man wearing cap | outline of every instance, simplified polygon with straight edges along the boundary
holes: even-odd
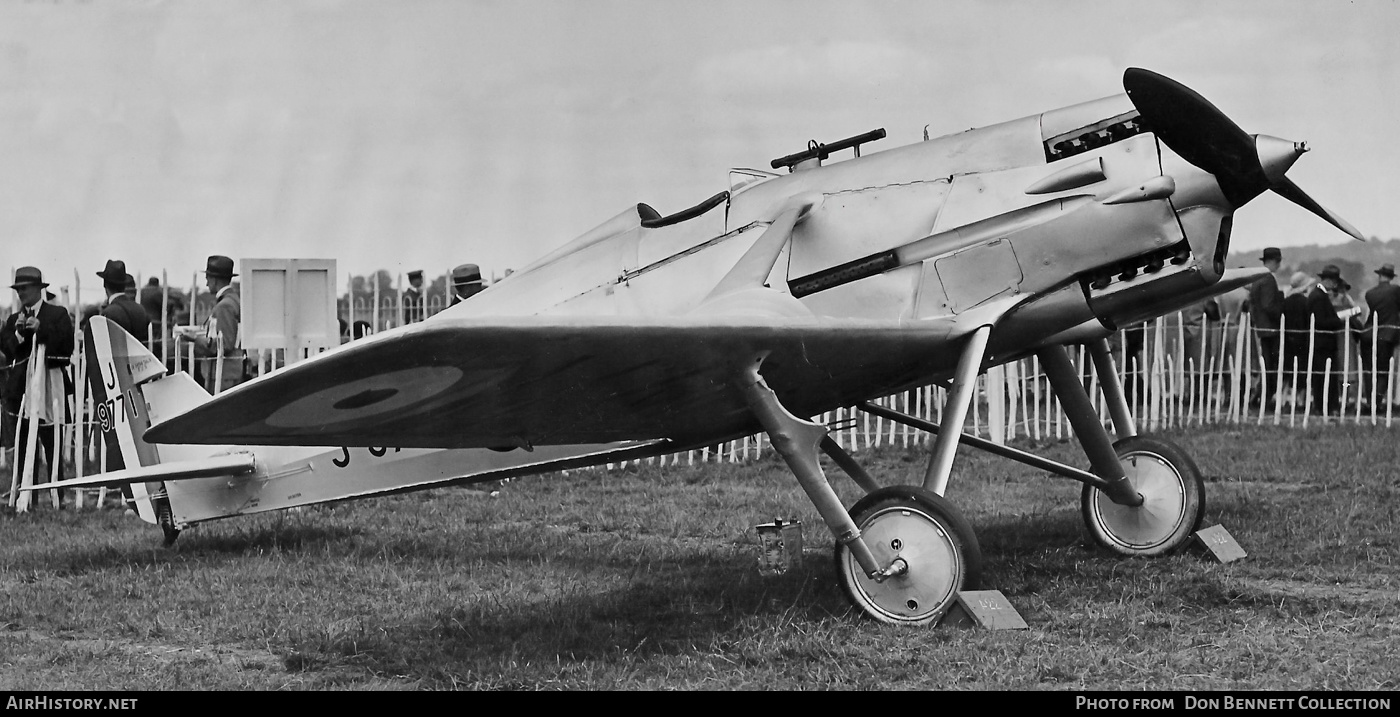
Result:
[[[126,272],[124,261],[119,260],[108,260],[103,271],[96,274],[103,279],[103,286],[107,296],[101,309],[101,316],[114,323],[144,344],[149,338],[149,318],[144,308],[126,293],[126,279],[131,276]]]
[[[67,420],[68,403],[75,390],[68,371],[74,346],[74,329],[69,311],[45,301],[45,283],[39,268],[27,266],[17,269],[12,287],[19,298],[19,310],[7,318],[0,332],[0,353],[4,354],[9,371],[6,378],[4,411],[19,414],[21,401],[28,387],[29,360],[36,346],[42,345],[46,353],[44,367],[35,367],[45,374],[34,384],[40,390],[28,398],[39,418],[37,438],[51,467],[55,465],[54,424]],[[15,458],[23,471],[24,448],[31,422],[27,416],[34,414],[26,410],[26,416],[20,416]]]
[[[422,321],[425,317],[425,307],[422,291],[423,273],[420,269],[408,272],[410,287],[402,292],[403,315],[405,324]]]
[[[1262,393],[1266,407],[1275,400],[1278,363],[1280,354],[1279,322],[1282,315],[1284,296],[1276,277],[1282,258],[1281,251],[1275,247],[1268,247],[1263,252],[1260,261],[1271,273],[1248,287],[1248,303],[1251,323],[1255,329],[1259,350],[1263,358],[1264,372],[1262,383],[1263,389]]]
[[[1339,289],[1342,279],[1339,268],[1335,265],[1328,264],[1318,275],[1321,283],[1314,286],[1307,295],[1308,314],[1315,332],[1312,338],[1311,379],[1314,410],[1334,413],[1339,409],[1340,385],[1340,366],[1336,360],[1339,333],[1345,330],[1346,324],[1338,315],[1332,303],[1331,294]],[[1332,359],[1331,373],[1327,369],[1328,359]]]
[[[1360,337],[1360,350],[1365,380],[1362,397],[1363,401],[1370,402],[1373,389],[1378,404],[1384,404],[1388,402],[1390,364],[1397,345],[1400,341],[1400,287],[1393,284],[1395,269],[1393,264],[1385,264],[1374,272],[1378,275],[1378,285],[1367,291],[1364,298],[1369,310],[1369,316]],[[1373,373],[1371,359],[1374,352],[1378,369]],[[1374,390],[1370,380],[1374,375]],[[1374,336],[1374,350],[1371,342]]]
[[[482,291],[484,287],[478,265],[467,263],[455,267],[451,272],[453,296],[449,305],[455,305]]]
[[[245,375],[245,357],[240,338],[241,302],[237,287],[232,284],[234,261],[227,256],[213,255],[208,258],[206,270],[206,289],[217,298],[212,313],[202,328],[184,327],[177,333],[194,344],[196,356],[207,360],[203,369],[203,384],[211,394],[226,390],[242,382]]]

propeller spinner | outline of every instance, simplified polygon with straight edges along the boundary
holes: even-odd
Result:
[[[1363,235],[1348,222],[1320,205],[1284,175],[1285,171],[1309,148],[1304,144],[1265,135],[1250,135],[1197,92],[1165,76],[1139,68],[1129,68],[1124,75],[1124,89],[1142,117],[1145,126],[1185,160],[1215,176],[1226,199],[1235,207],[1241,206],[1268,189],[1313,213],[1354,238],[1364,241]]]

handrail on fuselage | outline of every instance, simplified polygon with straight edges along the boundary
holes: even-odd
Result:
[[[641,218],[641,226],[645,228],[659,228],[679,223],[704,214],[729,199],[730,193],[726,190],[718,193],[696,205],[664,217],[646,203],[637,204],[638,213]]]

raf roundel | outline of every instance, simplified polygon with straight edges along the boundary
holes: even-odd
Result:
[[[285,429],[304,429],[334,423],[353,422],[392,414],[398,417],[415,406],[429,401],[457,383],[463,376],[463,370],[450,366],[432,366],[397,370],[379,374],[324,389],[303,397],[280,408],[265,420],[269,426]]]

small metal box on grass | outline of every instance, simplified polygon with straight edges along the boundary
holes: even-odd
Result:
[[[760,575],[771,576],[784,574],[798,564],[803,550],[801,521],[787,521],[776,518],[774,522],[755,526],[760,545],[759,568]]]

